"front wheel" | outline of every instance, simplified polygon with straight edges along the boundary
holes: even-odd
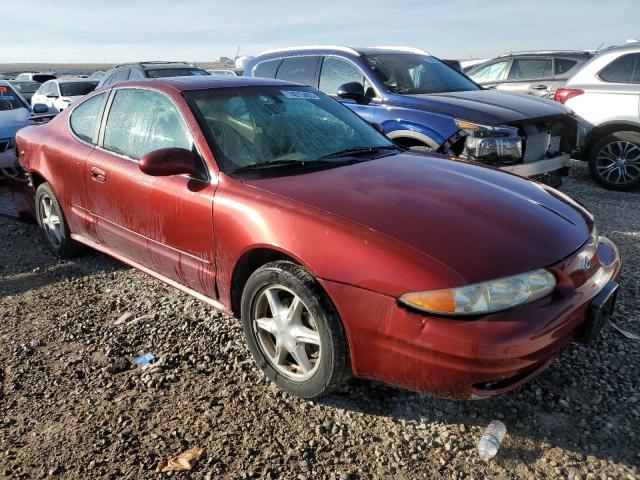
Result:
[[[350,373],[347,340],[340,318],[331,301],[316,281],[304,268],[291,262],[279,261],[265,265],[252,274],[243,290],[241,312],[245,336],[255,361],[264,374],[280,388],[288,393],[305,398],[314,398],[324,395],[339,386],[348,378]]]
[[[596,181],[608,189],[620,191],[626,191],[640,186],[640,132],[630,131],[623,131],[613,133],[602,138],[590,149],[589,160],[589,168]]]

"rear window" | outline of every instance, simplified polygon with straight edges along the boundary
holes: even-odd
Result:
[[[606,82],[619,83],[640,83],[640,61],[639,63],[640,54],[637,53],[633,54],[627,54],[620,57],[615,60],[599,73],[599,77]]]
[[[49,81],[49,80],[53,80],[57,78],[55,75],[51,74],[36,74],[32,76],[33,80],[39,83],[43,83]]]
[[[274,78],[276,70],[278,66],[282,59],[276,59],[275,60],[271,60],[260,62],[254,69],[252,74],[256,77]]]
[[[30,94],[36,92],[41,85],[36,82],[12,82],[13,88],[19,92],[25,94]]]
[[[97,135],[102,109],[107,97],[106,92],[95,96],[89,99],[74,109],[70,118],[70,125],[73,132],[82,139],[88,142],[95,143],[95,139]]]
[[[204,76],[210,74],[204,70],[192,67],[190,68],[170,68],[162,69],[146,70],[147,76],[149,78],[161,78],[172,77],[195,76]]]
[[[60,83],[61,95],[66,97],[83,96],[91,92],[97,88],[98,82],[96,81],[89,82],[82,82]]]
[[[276,78],[298,83],[305,85],[314,86],[316,71],[319,61],[319,56],[303,56],[299,57],[285,58],[277,71]]]
[[[6,111],[13,110],[21,108],[27,108],[27,106],[20,97],[11,87],[0,85],[0,111]]]
[[[555,74],[560,75],[567,72],[577,64],[577,60],[563,59],[555,59]]]

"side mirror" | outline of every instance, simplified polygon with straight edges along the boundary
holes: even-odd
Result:
[[[33,107],[32,109],[34,114],[44,114],[49,112],[49,108],[47,105],[40,103],[36,103]]]
[[[144,173],[151,176],[167,176],[183,174],[193,175],[197,175],[197,168],[196,159],[192,151],[181,148],[164,148],[146,154],[139,160],[139,169]]]
[[[342,98],[355,100],[358,102],[366,102],[367,100],[365,96],[364,88],[362,84],[358,82],[350,82],[339,86],[337,93],[338,97]]]

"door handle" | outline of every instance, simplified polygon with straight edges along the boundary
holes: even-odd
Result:
[[[546,90],[550,88],[548,87],[550,86],[541,84],[542,85],[533,86],[532,89],[537,90]]]
[[[100,183],[104,183],[106,180],[106,172],[103,170],[97,167],[92,167],[91,170],[91,176],[92,180],[93,180]]]

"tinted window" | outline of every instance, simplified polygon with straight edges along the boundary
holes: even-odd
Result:
[[[80,138],[88,142],[94,143],[98,130],[101,117],[101,111],[107,96],[106,92],[95,96],[82,103],[73,110],[70,119],[71,130]]]
[[[537,58],[525,59],[520,59],[516,58],[513,61],[508,77],[509,80],[518,80],[533,79],[551,77],[552,75],[552,63],[551,59],[541,59]]]
[[[89,82],[80,82],[62,83],[60,86],[62,96],[70,97],[75,96],[83,96],[91,92],[97,88],[98,82],[96,81]]]
[[[282,59],[277,59],[273,60],[265,61],[260,63],[255,67],[253,71],[253,75],[257,77],[273,78],[275,76],[275,72],[281,60]]]
[[[431,56],[416,54],[382,54],[364,57],[370,68],[377,77],[391,92],[401,94],[425,94],[477,90],[478,86],[469,80],[466,76]]]
[[[207,76],[210,74],[204,70],[194,67],[189,67],[185,68],[170,68],[150,70],[146,70],[147,77],[151,78],[182,77],[183,76]]]
[[[14,92],[11,87],[0,85],[0,111],[5,111],[28,107],[23,102],[19,95]]]
[[[21,81],[16,82],[12,82],[12,86],[19,92],[24,94],[28,94],[36,92],[40,86],[37,82]]]
[[[330,95],[335,95],[341,85],[351,82],[358,82],[364,86],[364,74],[352,63],[342,59],[334,57],[326,57],[323,63],[320,78],[319,89],[324,92]]]
[[[280,87],[225,88],[205,91],[187,92],[187,96],[201,122],[221,167],[227,172],[258,163],[277,161],[286,161],[312,164],[333,153],[355,147],[379,146],[392,149],[392,143],[354,113],[322,93],[301,87]]]
[[[577,64],[577,60],[564,59],[556,58],[555,61],[555,75],[559,75],[567,72]]]
[[[129,89],[117,90],[111,106],[105,129],[104,140],[104,148],[136,159],[149,152],[164,148],[177,147],[191,149],[192,145],[189,134],[176,108],[168,98],[159,93],[145,90]]]
[[[508,60],[502,60],[483,67],[480,67],[476,70],[469,73],[469,76],[474,80],[479,83],[483,83],[500,81],[507,66]]]
[[[56,78],[56,76],[51,74],[35,74],[32,79],[35,81],[39,83],[43,83],[47,81],[52,80]]]
[[[315,56],[305,56],[299,57],[285,58],[278,69],[276,78],[299,83],[306,85],[314,85],[315,81],[315,75],[319,57]]]
[[[616,59],[604,69],[600,72],[599,77],[604,81],[616,83],[627,83],[640,82],[640,76],[637,72],[640,67],[638,60],[640,58],[640,54],[626,54]]]

